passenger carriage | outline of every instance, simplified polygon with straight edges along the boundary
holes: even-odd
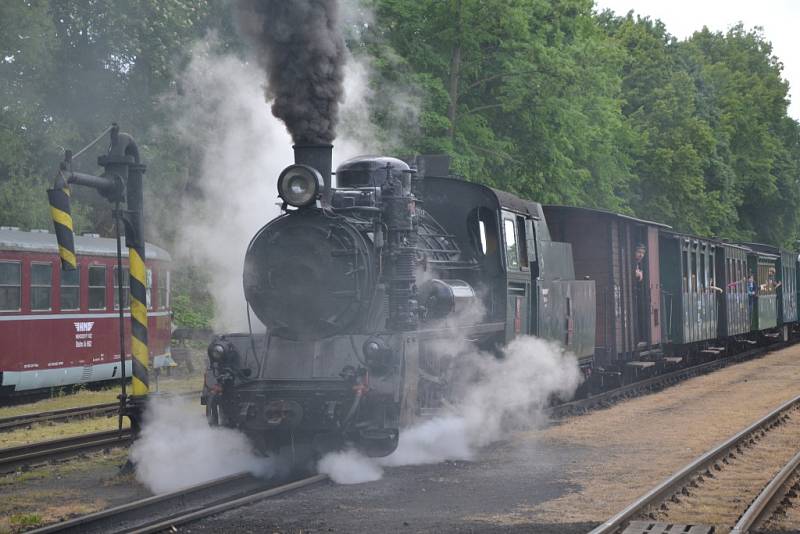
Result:
[[[596,308],[595,363],[599,370],[617,368],[622,365],[636,370],[654,366],[654,358],[661,353],[663,319],[659,262],[659,230],[670,228],[665,225],[604,210],[563,206],[545,206],[544,211],[553,239],[572,244],[576,279],[594,280],[596,287]],[[639,263],[635,258],[636,247],[644,244],[645,254]],[[642,274],[640,280],[635,273],[637,266]]]
[[[93,235],[75,236],[78,271],[65,271],[61,269],[55,235],[43,230],[31,232],[5,227],[0,230],[0,341],[0,395],[37,389],[110,380],[120,377],[119,324],[119,303],[116,270],[116,240]],[[146,248],[148,316],[148,334],[151,363],[155,367],[171,365],[170,348],[171,318],[169,302],[169,254],[161,248],[148,244]],[[123,259],[123,309],[129,310],[127,259]],[[125,320],[126,352],[130,358],[130,320]],[[125,373],[130,376],[132,363],[128,358]],[[123,247],[123,255],[127,257],[127,248]]]
[[[753,307],[755,315],[752,320],[752,329],[758,331],[781,328],[783,332],[784,338],[788,338],[789,325],[798,321],[797,298],[797,258],[795,254],[770,245],[755,243],[746,243],[751,252],[748,257],[748,267],[755,276],[757,306]]]

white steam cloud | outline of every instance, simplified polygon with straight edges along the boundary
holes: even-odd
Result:
[[[244,435],[235,430],[218,427],[209,427],[197,404],[179,398],[169,399],[154,399],[149,402],[140,438],[135,441],[130,451],[130,459],[136,466],[136,478],[155,494],[170,492],[217,478],[242,472],[249,472],[257,476],[269,476],[274,472],[271,460],[257,455]]]
[[[566,399],[571,397],[581,382],[581,375],[575,357],[562,351],[556,344],[532,337],[519,337],[504,349],[502,359],[489,354],[471,353],[456,355],[460,367],[470,375],[464,384],[460,399],[450,412],[402,430],[398,449],[390,456],[380,459],[369,459],[352,450],[329,454],[321,460],[318,466],[319,471],[327,474],[336,482],[346,484],[377,480],[381,475],[381,466],[394,466],[428,464],[449,460],[472,460],[479,448],[499,439],[514,429],[542,424],[546,419],[544,410],[553,398]]]
[[[263,72],[255,65],[233,56],[215,53],[216,42],[212,37],[194,46],[190,61],[180,78],[181,94],[168,99],[166,103],[175,117],[174,131],[179,140],[193,148],[193,153],[201,158],[198,175],[190,178],[194,187],[201,193],[196,201],[187,200],[181,208],[180,232],[175,241],[178,261],[201,266],[211,277],[210,291],[215,300],[215,331],[243,330],[248,326],[242,284],[242,267],[247,245],[260,228],[280,213],[276,186],[279,173],[294,161],[292,142],[284,124],[271,114],[263,92]],[[343,133],[335,140],[334,164],[378,148],[370,145],[377,139],[371,135],[365,102],[369,94],[367,66],[350,60],[345,70],[345,98],[341,110]]]

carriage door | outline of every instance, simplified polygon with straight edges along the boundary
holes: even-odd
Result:
[[[531,280],[526,227],[526,217],[503,211],[502,216],[502,222],[507,278],[506,342],[518,336],[529,334],[529,316],[530,310],[529,301]]]
[[[650,342],[653,346],[661,343],[661,294],[659,248],[658,228],[654,227],[647,227],[647,256],[648,268],[649,320]]]

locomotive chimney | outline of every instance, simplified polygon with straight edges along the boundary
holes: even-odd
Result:
[[[323,178],[324,186],[324,190],[322,194],[322,203],[329,206],[332,193],[332,179],[331,175],[332,161],[332,144],[296,144],[293,146],[295,158],[295,163],[307,165],[317,170]]]

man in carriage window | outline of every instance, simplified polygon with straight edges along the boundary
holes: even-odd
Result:
[[[637,339],[642,341],[646,340],[647,334],[647,326],[648,310],[644,288],[644,276],[643,263],[646,253],[646,248],[644,244],[640,243],[636,245],[634,252],[634,281],[633,295],[634,297],[634,308],[636,316],[636,329]]]
[[[642,262],[646,254],[646,248],[644,244],[640,243],[635,247],[634,260],[634,275],[636,283],[643,283],[644,275],[642,267]]]

